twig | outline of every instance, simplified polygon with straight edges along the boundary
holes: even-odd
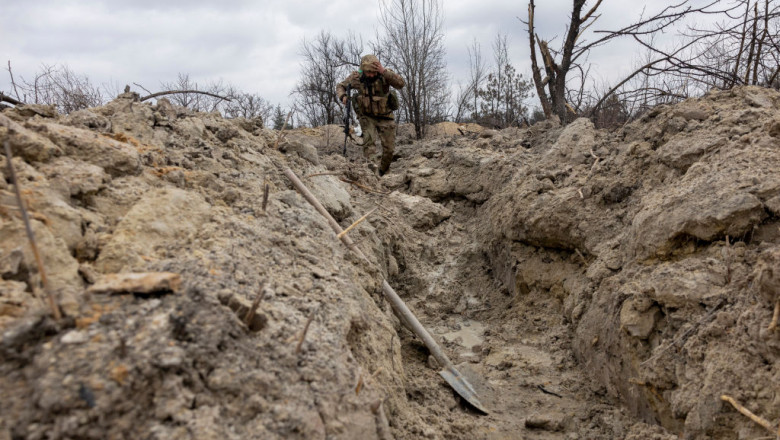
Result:
[[[153,93],[141,85],[137,83],[134,82],[133,84],[138,87],[144,90],[146,93],[151,94]]]
[[[590,152],[591,156],[595,158],[595,160],[591,168],[591,172],[595,169],[599,162],[601,158],[594,153],[592,149],[590,149]]]
[[[52,314],[55,320],[60,320],[62,317],[60,310],[56,302],[46,276],[44,266],[38,249],[25,205],[23,201],[19,184],[12,162],[12,154],[8,139],[4,143],[4,148],[7,160],[8,171],[15,189],[16,197],[22,216],[26,231],[39,272]]]
[[[263,213],[265,213],[269,196],[269,193],[270,187],[268,183],[265,183],[264,188],[263,200],[262,205],[262,209]]]
[[[260,285],[257,295],[252,305],[245,315],[244,322],[249,328],[251,323],[255,316],[259,304],[265,296],[266,292],[264,287],[266,282],[267,281],[263,280]]]
[[[366,382],[363,380],[363,376],[362,371],[361,371],[357,385],[355,391],[356,395],[358,395],[361,389],[365,386]],[[369,376],[370,380],[375,380],[378,375],[384,370],[381,366],[376,369],[374,373]]]
[[[358,382],[355,389],[355,394],[358,395],[364,384],[362,372],[361,371]]]
[[[541,385],[537,385],[537,388],[544,393],[547,394],[555,396],[559,398],[563,398],[563,396],[554,392],[550,391],[546,389]]]
[[[18,101],[22,98],[20,98],[16,83],[12,73],[11,62],[12,61],[8,60],[8,70],[13,88],[16,96],[16,101],[17,99],[18,103],[10,102],[12,101],[6,101],[16,105],[24,104]]]
[[[772,321],[767,329],[769,331],[773,331],[777,328],[778,324],[778,320],[780,319],[780,299],[778,299],[775,305]]]
[[[341,239],[344,235],[345,235],[351,230],[367,219],[371,214],[375,212],[378,208],[374,208],[374,209],[370,211],[344,230],[337,235],[337,238]]]
[[[275,143],[274,150],[278,150],[278,146],[283,136],[284,136],[287,124],[293,112],[292,113],[292,109],[288,114],[283,125]]]
[[[311,323],[313,320],[317,311],[317,308],[310,313],[300,338],[296,348],[296,354],[300,354],[301,352],[302,345],[304,341]]]
[[[352,184],[353,185],[367,192],[372,193],[383,195],[387,195],[390,193],[388,192],[384,192],[372,189],[355,181],[343,178],[339,179],[346,183]]]
[[[581,259],[586,266],[588,264],[587,260],[581,252],[580,250],[575,248],[575,251],[577,254]]]
[[[317,173],[304,176],[304,178],[310,178],[320,176],[340,175],[343,173],[341,172],[324,172],[322,173]]]
[[[770,422],[765,419],[754,414],[749,410],[737,402],[731,397],[725,394],[720,396],[721,400],[724,401],[729,402],[736,410],[752,420],[766,429],[773,434],[780,434],[780,429],[776,430],[775,429]]]

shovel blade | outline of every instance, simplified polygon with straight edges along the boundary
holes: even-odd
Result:
[[[465,400],[473,407],[484,414],[488,414],[488,412],[479,400],[476,392],[473,387],[459,371],[453,367],[449,368],[445,368],[439,372],[439,373],[452,388]]]

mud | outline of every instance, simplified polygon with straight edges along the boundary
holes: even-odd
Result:
[[[62,116],[45,108],[9,109],[0,113],[0,142],[8,142],[53,289],[66,318],[56,322],[50,317],[3,158],[0,185],[0,324],[3,338],[0,347],[0,438],[172,438],[429,439],[756,438],[771,434],[719,398],[725,393],[776,426],[780,420],[780,332],[769,328],[780,287],[780,93],[750,86],[658,108],[621,130],[599,131],[583,118],[563,128],[546,122],[526,129],[489,130],[447,123],[432,128],[430,139],[414,141],[409,127],[400,127],[395,162],[383,178],[373,175],[354,147],[342,158],[339,126],[294,130],[281,136],[261,123],[190,112],[167,103],[143,104],[127,93],[106,106]],[[484,416],[467,405],[447,386],[424,345],[402,326],[381,294],[381,277],[389,281],[475,387],[490,412]],[[340,244],[322,217],[296,192],[281,171],[288,166],[297,173],[344,228],[377,206],[376,213],[349,233],[371,263],[356,257]],[[92,293],[88,288],[111,273],[160,272],[179,274],[181,286],[142,294],[119,289],[113,293]],[[255,316],[246,316],[260,294]]]

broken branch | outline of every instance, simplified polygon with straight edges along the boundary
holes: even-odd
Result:
[[[14,105],[23,105],[24,103],[2,93],[0,93],[0,102],[6,102],[10,103]]]
[[[351,230],[364,221],[373,213],[379,208],[375,208],[369,212],[356,221],[354,223],[344,230],[337,235],[337,238],[341,239],[344,235],[345,235]]]

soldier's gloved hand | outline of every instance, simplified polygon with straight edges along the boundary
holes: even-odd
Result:
[[[385,69],[381,64],[379,61],[375,61],[373,64],[374,69],[376,70],[379,75],[380,73],[380,75],[384,73]]]

